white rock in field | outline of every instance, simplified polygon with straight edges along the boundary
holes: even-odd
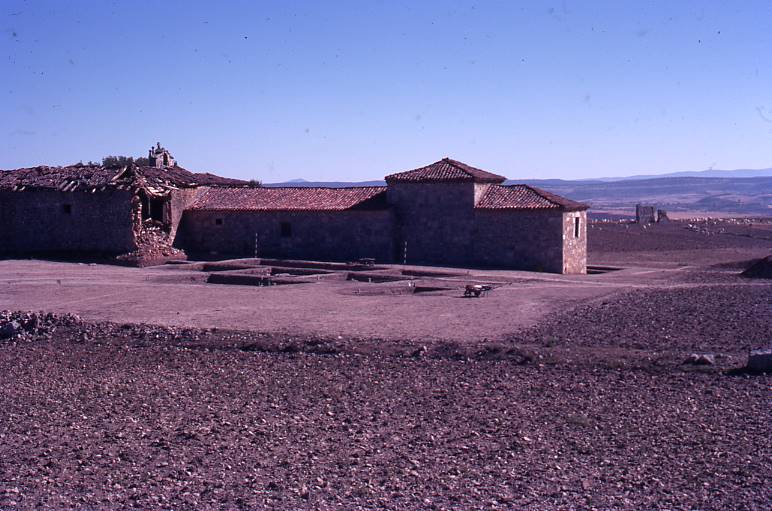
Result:
[[[715,355],[711,354],[701,354],[693,353],[682,363],[686,364],[699,365],[715,365]]]

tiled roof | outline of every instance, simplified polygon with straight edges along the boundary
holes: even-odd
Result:
[[[317,188],[309,187],[272,187],[270,188],[214,188],[204,191],[188,209],[215,211],[339,211],[353,209],[386,209],[386,187]]]
[[[155,189],[161,191],[171,188],[188,188],[201,185],[212,186],[230,186],[247,185],[244,181],[226,178],[206,173],[194,173],[180,167],[159,168],[130,166],[126,167],[106,167],[99,165],[78,165],[55,167],[41,166],[14,170],[0,171],[0,190],[15,190],[19,191],[30,188],[58,189],[64,191],[91,191],[105,187],[128,189],[140,187]]]
[[[465,164],[449,158],[445,158],[430,165],[412,170],[389,175],[385,178],[387,182],[452,182],[467,181],[497,183],[503,182],[506,178]]]
[[[494,185],[489,188],[474,208],[480,209],[495,210],[510,210],[559,209],[565,211],[575,211],[589,209],[588,205],[574,201],[565,198],[528,185],[514,185],[508,186]]]

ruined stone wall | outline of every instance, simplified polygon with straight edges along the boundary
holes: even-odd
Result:
[[[0,191],[0,252],[8,254],[53,253],[82,253],[116,254],[130,252],[136,248],[132,226],[131,195],[129,191],[108,189],[97,193],[81,192],[63,192],[55,190]]]
[[[392,253],[393,224],[390,211],[293,212],[272,211],[268,212],[222,212],[187,210],[184,215],[179,234],[180,244],[189,253],[206,253],[215,252],[222,255],[253,257],[256,233],[258,237],[258,257],[266,257],[346,261],[366,257],[374,258],[379,262],[390,262]]]
[[[474,264],[516,269],[562,273],[564,268],[562,233],[564,229],[563,213],[559,211],[518,211],[496,210],[475,210],[474,255]]]
[[[473,183],[391,183],[388,189],[388,200],[395,212],[395,261],[402,262],[403,243],[407,242],[407,264],[441,264],[460,265],[467,264],[473,260],[472,238],[474,223],[475,187]]]
[[[189,205],[193,203],[198,194],[208,188],[202,187],[185,189],[171,190],[169,200],[169,219],[171,227],[170,232],[170,239],[174,240],[175,246],[177,245],[177,232],[185,210]]]
[[[636,219],[637,223],[647,224],[650,223],[657,223],[657,210],[655,206],[651,205],[637,204],[636,207]]]
[[[587,263],[587,238],[588,232],[587,215],[586,211],[563,212],[563,273],[572,274],[585,274]]]

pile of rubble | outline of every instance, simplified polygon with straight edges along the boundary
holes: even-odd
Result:
[[[81,323],[80,317],[72,314],[61,314],[38,312],[14,312],[5,310],[0,312],[0,341],[25,341],[39,339],[50,339],[58,328],[75,326]]]
[[[136,243],[138,248],[134,251],[118,256],[117,259],[124,262],[140,265],[166,260],[177,259],[185,259],[186,255],[183,251],[172,246],[173,241],[160,222],[149,219],[143,222],[135,234]]]

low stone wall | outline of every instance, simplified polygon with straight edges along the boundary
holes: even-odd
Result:
[[[390,261],[393,253],[392,244],[393,239],[391,212],[386,210],[372,211],[308,212],[266,211],[223,212],[189,210],[184,213],[179,234],[180,244],[190,253],[206,253],[215,252],[222,255],[253,256],[255,252],[255,238],[257,234],[258,257],[266,257],[346,261],[365,257],[374,258],[379,262]]]
[[[133,251],[136,247],[132,226],[131,195],[129,191],[107,189],[93,193],[85,192],[64,192],[53,190],[0,191],[0,254],[61,253],[118,254]]]

